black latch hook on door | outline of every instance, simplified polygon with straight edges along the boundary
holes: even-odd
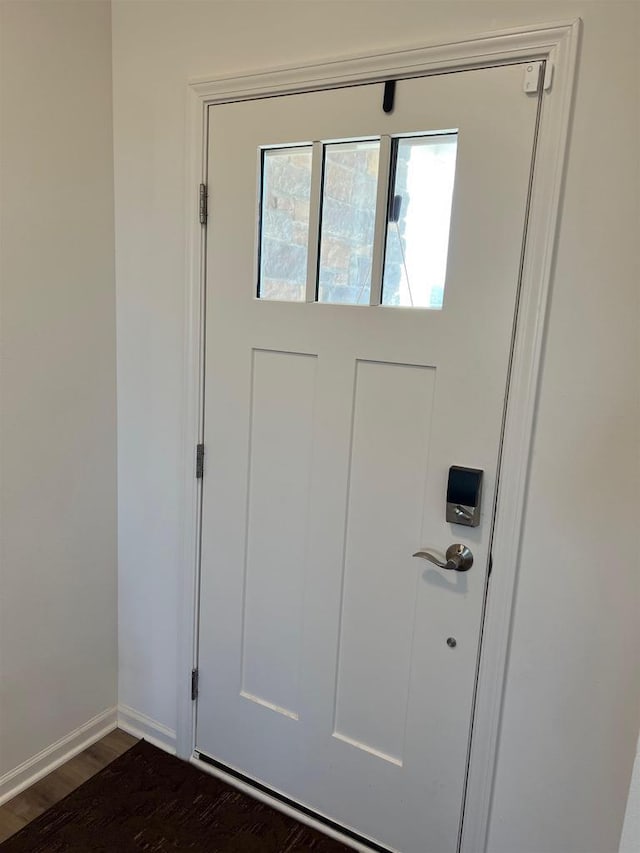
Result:
[[[384,87],[383,104],[383,111],[388,114],[392,112],[394,108],[396,81],[394,80],[385,81]]]

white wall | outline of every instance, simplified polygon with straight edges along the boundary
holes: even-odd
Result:
[[[8,772],[116,703],[116,577],[115,292],[114,277],[110,6],[107,2],[43,2],[1,2],[0,7],[0,341],[1,345],[0,436],[0,784]]]
[[[638,581],[635,535],[638,513],[638,269],[636,252],[638,215],[638,6],[631,2],[431,2],[141,2],[116,0],[113,5],[118,359],[120,701],[175,729],[176,607],[180,577],[181,418],[185,296],[184,232],[185,91],[187,79],[365,51],[422,44],[505,27],[582,16],[586,27],[544,366],[490,839],[491,853],[612,853],[617,849],[635,750],[640,712]]]

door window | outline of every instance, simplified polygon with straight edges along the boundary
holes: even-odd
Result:
[[[388,138],[366,139],[319,143],[317,157],[311,144],[266,148],[261,152],[258,298],[271,300],[436,309],[443,307],[457,148],[457,131]],[[312,194],[314,180],[321,190]]]
[[[319,272],[317,300],[321,302],[369,305],[370,298],[380,141],[358,141],[325,145],[324,152]]]
[[[312,155],[312,145],[265,149],[261,153],[261,190],[259,256],[259,298],[287,301],[304,301],[306,290]]]
[[[385,305],[439,309],[443,306],[457,147],[457,134],[444,134],[397,139],[394,142],[392,183],[393,189],[389,196],[382,302]]]

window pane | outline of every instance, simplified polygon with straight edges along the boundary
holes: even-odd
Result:
[[[376,201],[379,148],[379,141],[364,141],[359,142],[327,144],[325,149],[318,294],[318,301],[327,303],[369,304]]]
[[[258,297],[265,299],[295,301],[304,301],[306,296],[307,258],[308,246],[312,151],[311,145],[264,150],[262,162],[262,187],[260,229],[260,269],[258,289]]]
[[[396,144],[395,179],[390,201],[384,271],[382,305],[389,305],[441,309],[443,305],[457,146],[457,134],[399,139]]]

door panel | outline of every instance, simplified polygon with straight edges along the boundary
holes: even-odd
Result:
[[[313,407],[317,358],[308,355],[253,349],[249,450],[247,528],[245,548],[241,696],[297,719],[299,669],[304,577],[299,570],[305,559],[308,500],[312,454]],[[286,537],[282,535],[283,524],[287,530]]]
[[[396,764],[402,765],[416,599],[416,572],[409,571],[400,576],[393,568],[399,552],[419,528],[422,513],[435,375],[433,368],[358,360],[355,373],[352,438],[350,456],[344,563],[342,571],[343,592],[339,629],[334,737]],[[395,626],[392,631],[381,630],[380,614],[387,625]]]
[[[205,421],[207,460],[204,483],[197,749],[369,838],[403,853],[455,851],[459,828],[504,405],[538,101],[522,93],[520,65],[399,81],[393,114],[382,113],[382,84],[213,106],[210,110]],[[326,235],[321,294],[352,303],[385,263],[379,244],[358,246],[358,234],[385,235],[395,217],[384,193],[403,176],[379,174],[394,139],[428,134],[458,141],[442,309],[256,299],[260,264],[256,241],[262,230],[288,261],[281,265],[298,284],[290,291],[271,274],[268,293],[300,300],[300,263],[314,272],[314,233]],[[478,528],[455,526],[444,520],[447,476],[451,464],[484,469],[484,508]],[[316,171],[300,159],[290,163],[302,186],[260,191],[264,149],[315,144]],[[333,150],[321,222],[314,210],[318,145],[380,139],[380,157],[367,154],[357,168],[347,145]],[[475,563],[468,573],[444,571],[411,556],[422,546],[442,552],[455,541],[472,548]],[[398,228],[399,265],[410,238]],[[269,157],[270,182],[284,161]],[[432,211],[424,227],[440,227]],[[368,204],[374,182],[378,207]]]

